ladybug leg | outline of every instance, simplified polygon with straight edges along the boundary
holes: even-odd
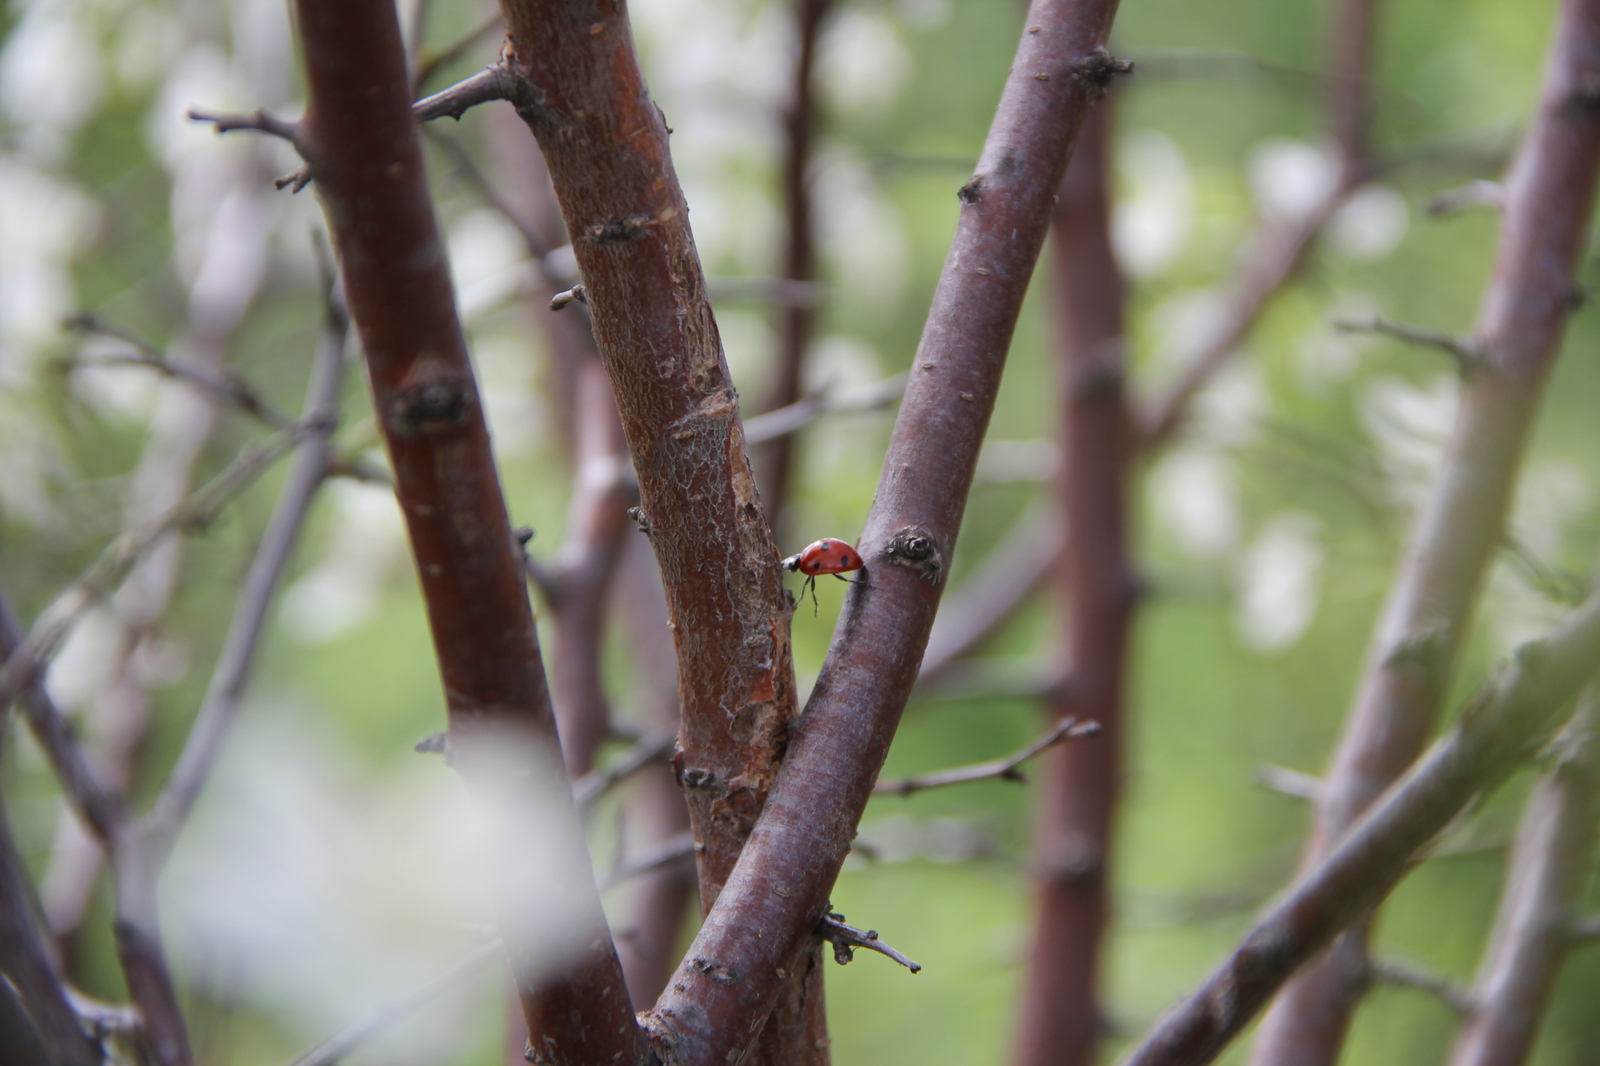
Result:
[[[871,584],[866,580],[864,576],[860,578],[851,578],[847,577],[842,574],[833,574],[837,579],[848,583],[870,588]]]
[[[802,602],[808,590],[812,597],[814,605],[814,616],[816,616],[819,610],[819,605],[815,591],[815,575],[811,574],[806,576],[803,582],[800,597]]]

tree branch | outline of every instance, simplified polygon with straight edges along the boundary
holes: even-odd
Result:
[[[777,546],[762,514],[737,413],[737,403],[688,225],[687,206],[671,168],[665,123],[645,89],[626,19],[548,0],[503,0],[508,36],[506,67],[517,80],[513,102],[539,142],[556,191],[586,290],[595,336],[610,378],[639,483],[641,504],[662,573],[677,649],[683,722],[676,766],[683,780],[699,782],[687,794],[698,841],[702,907],[714,901],[767,794],[797,708],[787,624],[790,610],[777,567]],[[618,127],[634,131],[628,139],[615,136]]]
[[[1368,965],[1368,979],[1373,984],[1414,989],[1432,995],[1443,1003],[1460,1018],[1469,1018],[1474,1010],[1474,998],[1472,994],[1442,976],[1413,965],[1395,960],[1371,959]]]
[[[977,173],[960,191],[960,217],[886,457],[883,477],[858,548],[870,569],[870,586],[854,585],[846,598],[834,641],[805,712],[796,722],[776,787],[730,878],[650,1020],[657,1037],[686,1066],[709,1066],[739,1057],[751,1043],[748,1020],[766,1017],[778,1000],[785,974],[813,951],[815,923],[828,912],[828,897],[921,663],[1020,305],[1046,234],[1050,206],[1084,115],[1119,66],[1102,47],[1116,6],[1112,0],[1039,0],[1033,5]]]
[[[1493,788],[1518,766],[1535,756],[1561,727],[1563,711],[1600,663],[1600,597],[1597,593],[1546,638],[1525,645],[1468,701],[1453,727],[1273,904],[1229,957],[1189,997],[1152,1028],[1124,1062],[1124,1066],[1195,1066],[1213,1061],[1242,1030],[1284,981],[1346,928],[1358,922],[1391,891],[1412,864],[1412,857],[1478,796]],[[1358,976],[1364,983],[1369,973],[1364,963]]]
[[[540,966],[542,951],[526,937],[520,915],[531,886],[518,880],[551,875],[515,862],[497,863],[505,877],[494,893],[534,1054],[545,1063],[640,1062],[648,1052],[629,1006],[559,757],[555,725],[520,559],[492,458],[482,407],[454,304],[450,277],[432,210],[395,8],[386,0],[351,0],[338,4],[299,0],[296,5],[310,101],[303,128],[340,253],[348,305],[357,328],[420,579],[449,710],[452,758],[478,802],[504,820],[508,856],[536,837],[550,840],[547,818],[562,826],[560,871],[586,937],[554,974]]]
[[[1369,646],[1366,667],[1325,783],[1303,865],[1309,869],[1325,856],[1369,803],[1415,759],[1431,734],[1488,564],[1504,538],[1505,519],[1523,449],[1572,307],[1573,272],[1588,229],[1600,167],[1600,108],[1596,108],[1594,86],[1600,83],[1600,0],[1564,0],[1546,71],[1542,100],[1512,169],[1493,279],[1485,292],[1474,332],[1481,353],[1474,373],[1464,378],[1454,432]],[[1317,1066],[1335,1062],[1361,987],[1364,930],[1358,930],[1290,985],[1256,1034],[1256,1066],[1292,1061]]]
[[[1474,340],[1423,327],[1391,321],[1377,315],[1365,320],[1344,320],[1332,322],[1334,328],[1347,332],[1366,332],[1387,335],[1412,344],[1435,348],[1451,356],[1463,373],[1470,373],[1485,356],[1481,346]]]
[[[333,455],[332,438],[337,428],[348,320],[329,293],[323,332],[307,389],[302,423],[310,427],[297,445],[287,479],[244,581],[231,623],[201,705],[169,779],[138,830],[158,857],[149,865],[159,867],[175,841],[217,759],[252,672],[267,613],[316,494],[327,475]]]
[[[291,448],[308,427],[306,423],[297,423],[261,441],[246,445],[229,465],[212,480],[151,521],[116,538],[78,579],[71,583],[38,618],[25,639],[7,656],[0,672],[0,708],[7,707],[23,688],[40,678],[74,626],[91,607],[100,602],[146,553],[173,531],[208,526],[223,507]]]
[[[496,63],[443,90],[415,102],[411,107],[418,122],[426,122],[443,117],[449,117],[459,121],[467,110],[484,103],[510,99],[511,80],[503,63]]]
[[[1526,803],[1516,841],[1505,863],[1505,881],[1496,923],[1469,1000],[1474,1009],[1464,1015],[1449,1066],[1518,1066],[1529,1057],[1560,971],[1573,945],[1571,917],[1582,899],[1596,845],[1596,816],[1600,814],[1600,739],[1595,735],[1600,714],[1600,695],[1591,687],[1557,747],[1559,754]]]
[[[1047,749],[1065,740],[1097,736],[1101,731],[1100,723],[1068,717],[1061,720],[1042,736],[1010,755],[999,759],[907,778],[879,780],[874,787],[874,793],[906,796],[921,790],[994,778],[1019,782],[1027,780],[1019,770],[1022,765]]]
[[[816,934],[819,938],[833,945],[835,961],[840,965],[845,965],[852,961],[854,949],[862,948],[882,954],[905,967],[913,974],[920,972],[922,966],[882,941],[876,930],[862,930],[846,924],[844,915],[831,912],[822,917],[817,923]]]
[[[793,433],[827,414],[876,409],[890,405],[904,392],[907,375],[898,374],[850,391],[829,390],[802,398],[789,405],[773,409],[744,421],[745,440],[750,445],[766,442]]]

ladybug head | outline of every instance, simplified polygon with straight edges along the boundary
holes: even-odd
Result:
[[[801,557],[801,552],[783,559],[780,563],[780,570],[786,572],[794,572],[799,569]]]

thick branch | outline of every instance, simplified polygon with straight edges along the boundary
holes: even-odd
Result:
[[[992,778],[1020,782],[1027,780],[1019,770],[1022,765],[1044,751],[1065,740],[1097,736],[1101,730],[1099,723],[1067,717],[1063,719],[1043,735],[1009,756],[999,759],[902,779],[879,780],[874,787],[874,793],[906,796],[925,789],[968,783]]]
[[[1367,664],[1329,772],[1304,864],[1315,865],[1378,794],[1414,760],[1431,734],[1485,571],[1504,537],[1506,515],[1524,446],[1572,307],[1573,271],[1587,233],[1600,166],[1600,114],[1594,88],[1600,81],[1600,0],[1565,0],[1547,68],[1542,100],[1507,183],[1508,196],[1495,269],[1473,333],[1481,353],[1463,384],[1455,430],[1369,647]],[[1290,1061],[1315,1066],[1334,1062],[1361,989],[1363,935],[1358,931],[1291,984],[1260,1027],[1253,1063],[1264,1066]]]
[[[1064,721],[1070,713],[1092,720],[1104,729],[1095,744],[1058,747],[1045,762],[1033,820],[1034,887],[1038,910],[1014,1060],[1017,1066],[1089,1066],[1096,1061],[1102,1030],[1100,960],[1110,909],[1107,867],[1114,847],[1113,824],[1121,788],[1121,740],[1127,654],[1137,597],[1127,530],[1129,414],[1125,398],[1124,285],[1111,247],[1109,177],[1112,108],[1104,105],[1091,116],[1060,193],[1053,220],[1060,436],[1064,465],[1057,492],[1058,511],[1071,522],[1051,589],[1066,633],[1058,653],[1073,671],[1070,689],[1055,692],[1049,710]]]
[[[977,172],[961,191],[960,218],[900,411],[877,496],[858,547],[870,570],[870,585],[852,585],[807,711],[796,722],[777,786],[731,877],[652,1017],[657,1034],[685,1066],[719,1064],[738,1057],[749,1044],[748,1020],[765,1017],[778,999],[784,973],[812,950],[815,924],[828,912],[828,897],[917,674],[944,582],[1017,315],[1048,226],[1049,208],[1083,117],[1117,66],[1102,48],[1116,7],[1113,0],[1038,0],[1033,7]]]
[[[647,1056],[589,871],[567,783],[559,765],[554,719],[520,561],[490,449],[482,408],[453,300],[451,282],[429,197],[396,12],[387,0],[352,0],[338,5],[299,0],[296,8],[311,102],[302,127],[339,250],[348,304],[358,331],[425,600],[449,710],[452,757],[480,804],[504,820],[505,879],[494,892],[535,1057],[546,1063],[639,1062]],[[550,839],[549,818],[562,827],[561,869],[579,922],[593,934],[551,975],[519,916],[529,887],[517,880],[550,874],[510,860],[536,838]]]
[[[644,85],[622,9],[595,9],[547,0],[505,0],[502,6],[509,32],[506,65],[518,81],[513,100],[541,146],[582,275],[595,334],[610,379],[638,477],[642,510],[661,569],[677,648],[683,721],[677,767],[682,780],[696,782],[687,794],[698,839],[702,906],[713,902],[765,800],[796,709],[788,630],[789,605],[777,570],[778,550],[763,516],[737,413],[738,400],[729,375],[688,224],[687,207],[671,167],[665,124]]]
[[[1564,710],[1600,662],[1600,597],[1597,593],[1547,638],[1523,646],[1469,701],[1452,729],[1343,835],[1328,854],[1299,877],[1216,971],[1151,1031],[1125,1061],[1125,1066],[1195,1066],[1215,1059],[1297,967],[1309,960],[1340,932],[1361,919],[1391,891],[1411,865],[1413,856],[1475,799],[1541,750],[1561,726]],[[1358,977],[1365,983],[1368,973],[1364,964]]]
[[[1600,814],[1600,739],[1596,735],[1600,699],[1591,687],[1561,742],[1555,763],[1528,799],[1517,838],[1505,865],[1505,883],[1495,927],[1471,995],[1474,1006],[1459,1030],[1449,1066],[1518,1066],[1528,1058],[1565,958],[1572,948],[1571,917],[1582,899],[1596,845],[1596,816]]]

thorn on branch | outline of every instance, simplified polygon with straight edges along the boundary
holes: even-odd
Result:
[[[587,305],[588,301],[585,287],[581,283],[569,289],[559,292],[552,297],[549,303],[549,310],[554,311],[560,311],[575,302]]]
[[[1473,1012],[1473,1001],[1470,993],[1442,976],[1412,965],[1392,960],[1370,959],[1367,965],[1367,981],[1376,984],[1415,989],[1433,995],[1459,1016],[1465,1018]]]
[[[274,188],[278,190],[289,188],[292,194],[297,194],[313,181],[312,167],[308,164],[288,174],[274,180]]]
[[[882,954],[904,966],[913,974],[920,972],[920,965],[881,940],[876,930],[861,930],[846,924],[844,915],[831,911],[818,921],[814,934],[833,945],[835,961],[840,965],[848,964],[853,958],[855,949],[862,948]]]
[[[1383,334],[1409,343],[1438,349],[1448,354],[1457,362],[1460,372],[1465,376],[1481,365],[1485,354],[1480,344],[1475,340],[1428,328],[1390,321],[1379,316],[1364,320],[1337,320],[1332,323],[1334,328],[1347,332],[1363,332]]]
[[[877,782],[874,793],[891,793],[904,796],[920,790],[993,778],[1025,783],[1026,779],[1020,768],[1022,764],[1051,747],[1066,740],[1096,736],[1102,729],[1097,721],[1081,721],[1074,717],[1065,717],[1039,738],[1011,755],[1000,759],[914,777]]]

